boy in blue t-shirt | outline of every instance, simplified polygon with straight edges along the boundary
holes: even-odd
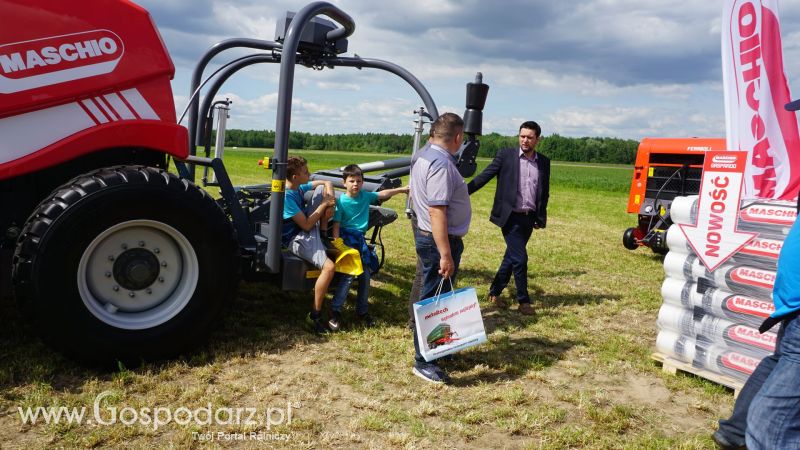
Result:
[[[321,310],[324,298],[334,274],[334,262],[327,257],[326,250],[321,238],[320,229],[326,230],[328,221],[332,215],[335,202],[333,186],[330,181],[314,181],[309,183],[309,173],[306,160],[298,156],[290,156],[287,161],[287,177],[283,215],[282,244],[292,253],[322,270],[314,286],[314,301],[312,310],[306,319],[316,333],[328,332],[321,317]],[[315,194],[309,206],[305,204],[304,194],[313,189]]]
[[[342,176],[346,192],[336,199],[336,208],[333,218],[333,238],[342,238],[345,245],[359,250],[365,272],[358,276],[358,283],[356,312],[358,320],[367,326],[374,326],[374,321],[368,313],[368,295],[370,279],[370,251],[366,244],[365,233],[368,228],[370,205],[389,198],[400,193],[408,193],[409,187],[404,187],[384,190],[379,192],[369,192],[361,190],[363,183],[363,173],[357,164],[350,164],[343,169]],[[339,331],[341,324],[341,311],[354,276],[339,273],[332,303],[332,314],[327,326],[333,331]]]

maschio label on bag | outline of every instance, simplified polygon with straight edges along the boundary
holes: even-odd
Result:
[[[746,244],[740,251],[740,253],[768,258],[777,260],[783,244],[783,241],[779,240],[756,237]]]
[[[774,271],[765,270],[752,267],[743,266],[734,268],[730,274],[730,278],[735,282],[759,287],[772,290],[776,275]]]
[[[726,368],[730,369],[750,375],[755,369],[760,362],[760,359],[736,352],[732,351],[725,351],[719,358],[720,365]]]
[[[747,326],[737,324],[729,327],[726,331],[726,336],[733,341],[743,344],[753,346],[773,352],[777,341],[777,335],[769,332],[761,334],[758,330]]]
[[[734,294],[729,296],[724,300],[723,305],[727,310],[737,313],[747,314],[765,318],[769,317],[775,310],[774,303]]]
[[[747,207],[740,210],[740,219],[749,222],[791,226],[797,218],[797,213],[796,208],[786,205],[776,205],[763,203],[759,203]]]

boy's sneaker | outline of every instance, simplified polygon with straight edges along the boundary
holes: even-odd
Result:
[[[450,384],[451,380],[449,376],[440,368],[434,364],[426,362],[416,362],[412,369],[413,374],[429,382],[437,384]]]
[[[306,318],[306,322],[313,332],[317,334],[324,334],[330,332],[323,322],[321,317],[313,318],[311,317],[311,313],[309,313]]]
[[[357,319],[364,327],[368,327],[369,328],[374,327],[376,324],[375,320],[372,317],[369,313],[364,313],[366,314],[361,314],[357,315]]]
[[[328,322],[328,327],[331,331],[336,332],[340,330],[341,324],[341,311],[333,311],[330,318]]]

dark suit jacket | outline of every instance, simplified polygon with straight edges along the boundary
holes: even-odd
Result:
[[[468,183],[468,190],[470,194],[480,189],[496,175],[497,183],[494,201],[490,217],[491,222],[501,227],[505,225],[514,207],[519,181],[519,148],[508,148],[499,150],[493,161],[484,170]],[[539,152],[537,157],[538,175],[538,185],[535,199],[537,207],[534,223],[538,228],[545,228],[547,219],[547,205],[549,198],[550,159]]]

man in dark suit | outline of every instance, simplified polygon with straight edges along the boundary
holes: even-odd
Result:
[[[501,228],[506,244],[506,250],[501,264],[489,289],[489,298],[492,303],[501,308],[508,307],[507,302],[499,296],[510,280],[513,272],[516,287],[519,310],[524,315],[535,315],[527,289],[527,268],[528,258],[526,246],[534,228],[545,228],[547,219],[546,209],[549,197],[550,159],[534,150],[541,137],[541,128],[536,122],[526,121],[519,128],[519,147],[499,150],[493,161],[467,185],[470,194],[480,189],[493,178],[498,177],[494,201],[490,217],[490,221]]]

